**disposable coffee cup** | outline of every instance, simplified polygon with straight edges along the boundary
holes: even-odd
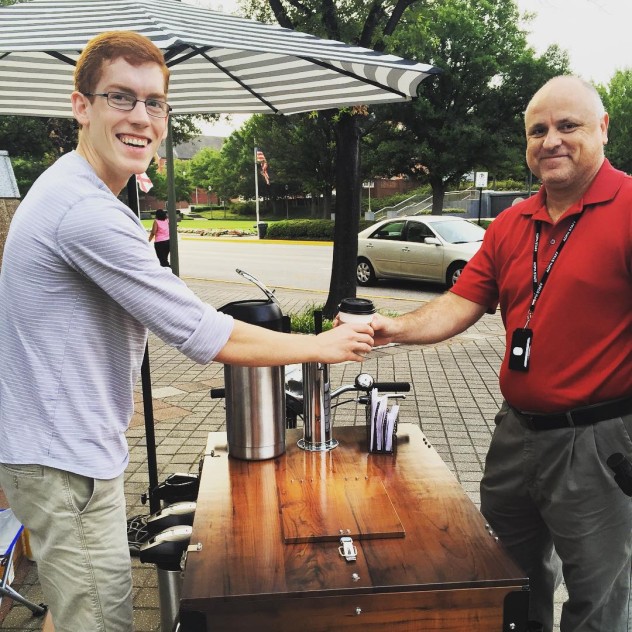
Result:
[[[376,308],[371,300],[359,298],[347,298],[342,300],[339,306],[338,317],[341,323],[363,323],[370,324],[374,315],[376,312]]]

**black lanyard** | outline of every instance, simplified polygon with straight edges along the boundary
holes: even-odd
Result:
[[[534,243],[533,258],[533,275],[532,279],[533,289],[533,297],[529,307],[525,329],[527,328],[534,312],[536,303],[540,296],[552,269],[570,235],[578,222],[581,215],[578,215],[570,225],[547,266],[540,281],[538,283],[537,262],[537,257],[539,246],[541,231],[542,221],[536,220],[535,224],[536,228]]]

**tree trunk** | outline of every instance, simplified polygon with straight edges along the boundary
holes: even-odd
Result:
[[[333,258],[331,278],[328,298],[323,310],[324,316],[330,319],[335,313],[342,298],[356,297],[356,265],[358,245],[357,236],[359,227],[361,187],[360,164],[360,132],[357,117],[341,112],[340,119],[336,124],[337,155],[336,164],[336,192]]]
[[[443,211],[444,200],[446,188],[444,183],[441,179],[437,178],[430,181],[432,192],[432,207],[431,214],[436,215],[441,215]]]

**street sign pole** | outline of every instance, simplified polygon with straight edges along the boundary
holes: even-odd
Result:
[[[366,181],[362,183],[362,187],[368,189],[368,210],[366,216],[367,219],[373,219],[371,209],[371,190],[375,185],[375,181]]]
[[[479,192],[478,217],[478,224],[481,225],[482,196],[483,189],[487,187],[488,181],[488,172],[476,172],[475,177],[475,185]]]

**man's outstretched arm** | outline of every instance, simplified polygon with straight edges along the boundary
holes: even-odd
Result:
[[[445,340],[465,330],[481,318],[489,307],[478,304],[461,297],[451,292],[447,292],[441,296],[413,311],[392,319],[377,313],[371,324],[374,331],[374,340],[376,345],[388,344],[392,342],[414,344],[431,344]]]

